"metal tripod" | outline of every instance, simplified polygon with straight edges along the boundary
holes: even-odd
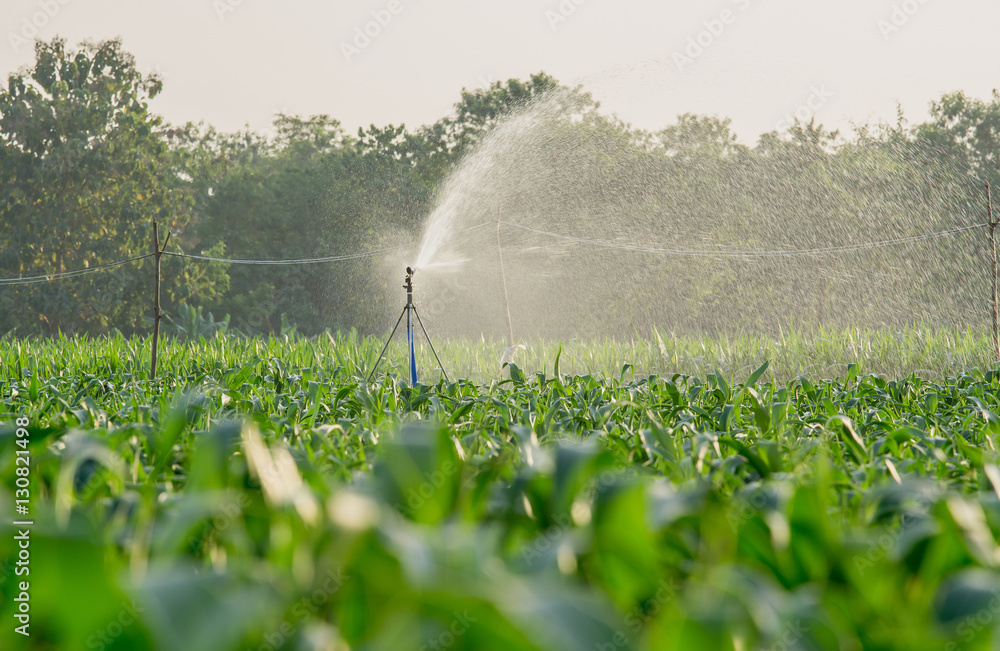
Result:
[[[368,378],[370,382],[378,368],[393,337],[404,317],[407,319],[407,335],[410,383],[411,387],[417,384],[417,372],[414,343],[414,316],[419,325],[430,347],[446,381],[450,381],[418,313],[413,301],[413,286],[412,282],[415,271],[407,266],[404,287],[407,293],[407,300],[403,310],[381,352],[374,368]]]

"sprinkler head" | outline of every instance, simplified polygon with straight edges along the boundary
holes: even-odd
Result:
[[[412,285],[412,281],[415,270],[407,266],[406,271],[406,276],[404,282],[404,287],[408,292],[412,292],[413,288]]]

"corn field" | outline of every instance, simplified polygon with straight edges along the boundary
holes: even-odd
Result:
[[[780,341],[678,339],[658,331],[645,340],[531,345],[505,370],[496,369],[496,342],[442,342],[439,351],[453,381],[445,381],[422,356],[423,385],[407,386],[398,349],[390,347],[385,374],[366,381],[382,342],[351,335],[261,340],[220,337],[167,341],[161,348],[160,373],[150,379],[148,341],[136,338],[0,340],[0,575],[2,648],[171,650],[496,649],[501,650],[649,649],[996,649],[1000,618],[1000,373],[990,368],[988,335],[978,332],[914,330],[898,333],[790,333]],[[26,602],[30,638],[16,631]],[[10,523],[31,518],[30,531]]]

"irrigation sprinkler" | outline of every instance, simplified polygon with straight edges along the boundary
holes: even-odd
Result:
[[[403,286],[406,291],[406,302],[401,314],[384,346],[368,379],[369,383],[374,376],[400,324],[405,316],[406,321],[409,375],[411,388],[417,384],[417,370],[415,354],[414,318],[421,329],[445,379],[450,381],[430,338],[423,324],[413,300],[413,277],[417,270],[407,267]]]

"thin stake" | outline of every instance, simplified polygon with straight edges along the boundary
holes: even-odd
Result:
[[[155,379],[157,369],[160,322],[162,316],[160,298],[161,259],[163,251],[166,247],[170,237],[169,230],[166,239],[161,249],[158,236],[158,223],[153,221],[153,230],[154,278],[154,327],[152,345],[151,379]]]
[[[509,337],[508,344],[513,349],[514,343],[514,339],[511,315],[502,252],[502,248],[500,231],[502,212],[498,207],[497,228],[497,235],[498,255],[500,266],[505,307],[508,326],[508,333]]]
[[[995,231],[998,224],[994,221],[992,205],[991,188],[989,181],[985,183],[986,189],[989,227],[989,235],[992,251],[992,303],[993,335],[994,351],[998,362],[1000,362],[1000,316],[998,316],[998,258]]]

